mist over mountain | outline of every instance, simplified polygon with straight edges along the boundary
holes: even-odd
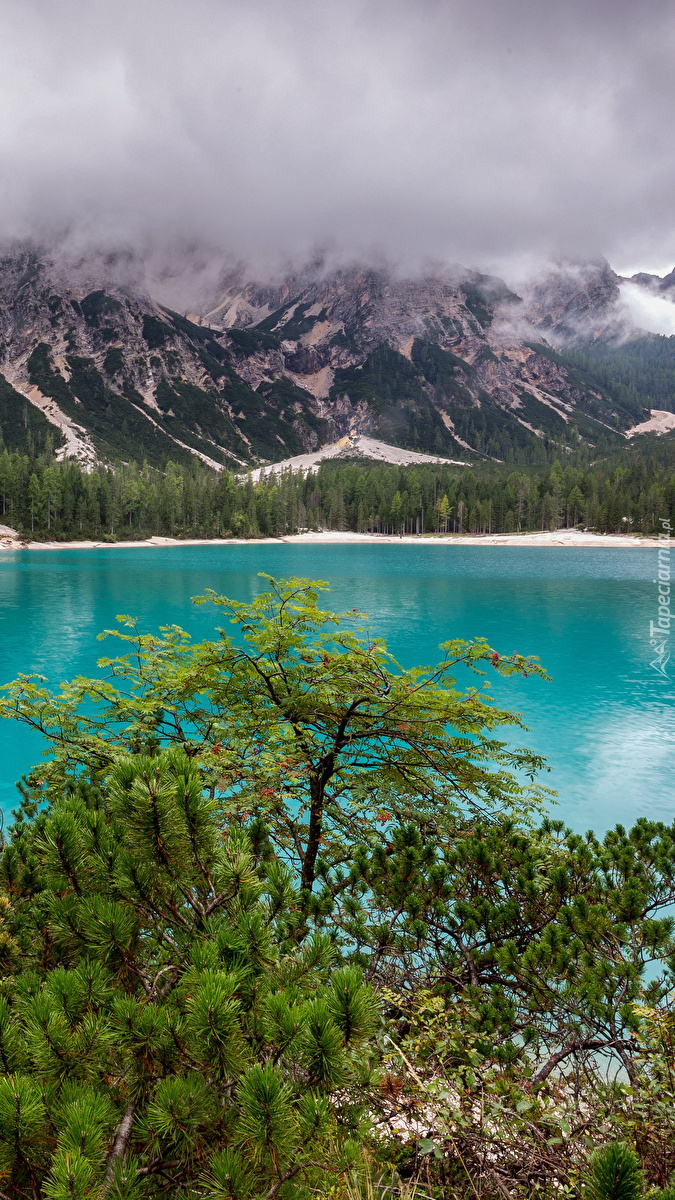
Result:
[[[354,0],[308,7],[299,0],[146,0],[144,5],[7,0],[0,13],[0,308],[3,387],[0,420],[5,446],[54,435],[60,450],[85,460],[195,458],[219,467],[281,460],[353,431],[428,453],[533,460],[548,445],[602,445],[673,406],[669,334],[675,333],[672,113],[675,13],[667,2],[542,5],[532,0]]]
[[[338,267],[316,258],[285,277],[258,281],[241,265],[210,273],[192,277],[194,309],[174,310],[165,299],[175,279],[152,279],[153,265],[128,252],[70,257],[26,243],[9,246],[0,260],[0,432],[8,449],[55,440],[59,452],[85,462],[148,461],[154,465],[198,459],[210,467],[238,470],[315,450],[346,435],[361,434],[416,452],[471,461],[537,461],[550,452],[619,445],[628,431],[650,421],[651,408],[674,409],[673,395],[651,394],[670,387],[670,340],[649,337],[634,327],[621,296],[621,280],[604,260],[552,267],[517,294],[500,278],[457,266],[414,277],[366,264]],[[646,346],[657,374],[641,389],[611,364],[627,346]]]
[[[660,277],[657,275],[644,272],[640,272],[635,274],[631,277],[630,282],[638,284],[649,289],[657,294],[667,294],[670,299],[670,293],[675,293],[675,268],[664,276]]]

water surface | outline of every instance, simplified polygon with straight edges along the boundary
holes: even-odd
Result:
[[[330,607],[364,609],[402,663],[410,665],[435,661],[439,642],[449,638],[483,636],[501,653],[519,652],[538,655],[553,681],[493,679],[493,692],[501,704],[520,710],[531,732],[514,731],[512,740],[547,756],[553,771],[542,781],[559,790],[559,814],[580,831],[631,822],[640,814],[670,822],[675,816],[672,799],[674,685],[650,666],[649,622],[657,617],[655,596],[656,550],[367,544],[251,545],[194,546],[10,552],[0,556],[0,683],[33,670],[48,676],[52,684],[79,673],[94,673],[97,658],[113,649],[95,638],[120,612],[137,615],[144,630],[178,622],[195,637],[207,637],[217,621],[212,608],[193,608],[189,599],[209,587],[244,601],[264,586],[259,570],[281,577],[296,574],[330,581]],[[15,780],[40,756],[40,738],[22,727],[0,722],[0,803],[6,812],[16,804]]]

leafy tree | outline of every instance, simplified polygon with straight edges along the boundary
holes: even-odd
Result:
[[[544,761],[527,750],[514,750],[490,735],[519,718],[494,706],[487,688],[459,690],[454,673],[463,668],[481,676],[485,663],[501,675],[544,673],[536,661],[517,655],[502,657],[482,640],[445,642],[442,659],[435,667],[403,669],[388,652],[384,642],[368,633],[358,612],[338,615],[320,608],[317,600],[327,585],[298,579],[279,583],[267,576],[271,587],[247,605],[210,593],[197,602],[211,601],[236,629],[235,639],[222,628],[218,640],[192,645],[187,634],[173,626],[158,636],[138,633],[131,618],[122,618],[129,632],[113,631],[129,652],[121,658],[101,660],[110,673],[107,679],[74,679],[54,697],[39,677],[22,677],[4,689],[0,713],[26,722],[46,735],[56,756],[45,776],[63,779],[80,768],[107,769],[116,752],[121,728],[128,747],[138,750],[159,744],[179,744],[198,762],[222,814],[243,814],[297,873],[308,904],[311,892],[324,889],[312,902],[314,912],[341,884],[355,844],[370,837],[377,822],[416,820],[440,828],[456,813],[530,812],[543,794],[535,785],[522,786],[512,771],[534,775]]]

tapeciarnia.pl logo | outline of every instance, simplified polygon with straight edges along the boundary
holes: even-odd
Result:
[[[668,678],[667,667],[670,656],[671,621],[673,616],[670,605],[671,584],[670,558],[671,524],[669,520],[661,519],[662,531],[659,532],[658,561],[658,578],[652,581],[658,585],[658,621],[650,620],[650,645],[655,655],[649,665],[664,678]]]

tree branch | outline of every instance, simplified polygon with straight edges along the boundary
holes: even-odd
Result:
[[[135,1100],[130,1100],[117,1132],[114,1144],[109,1156],[106,1171],[103,1194],[106,1195],[112,1183],[116,1162],[125,1155],[131,1136],[136,1104]]]

